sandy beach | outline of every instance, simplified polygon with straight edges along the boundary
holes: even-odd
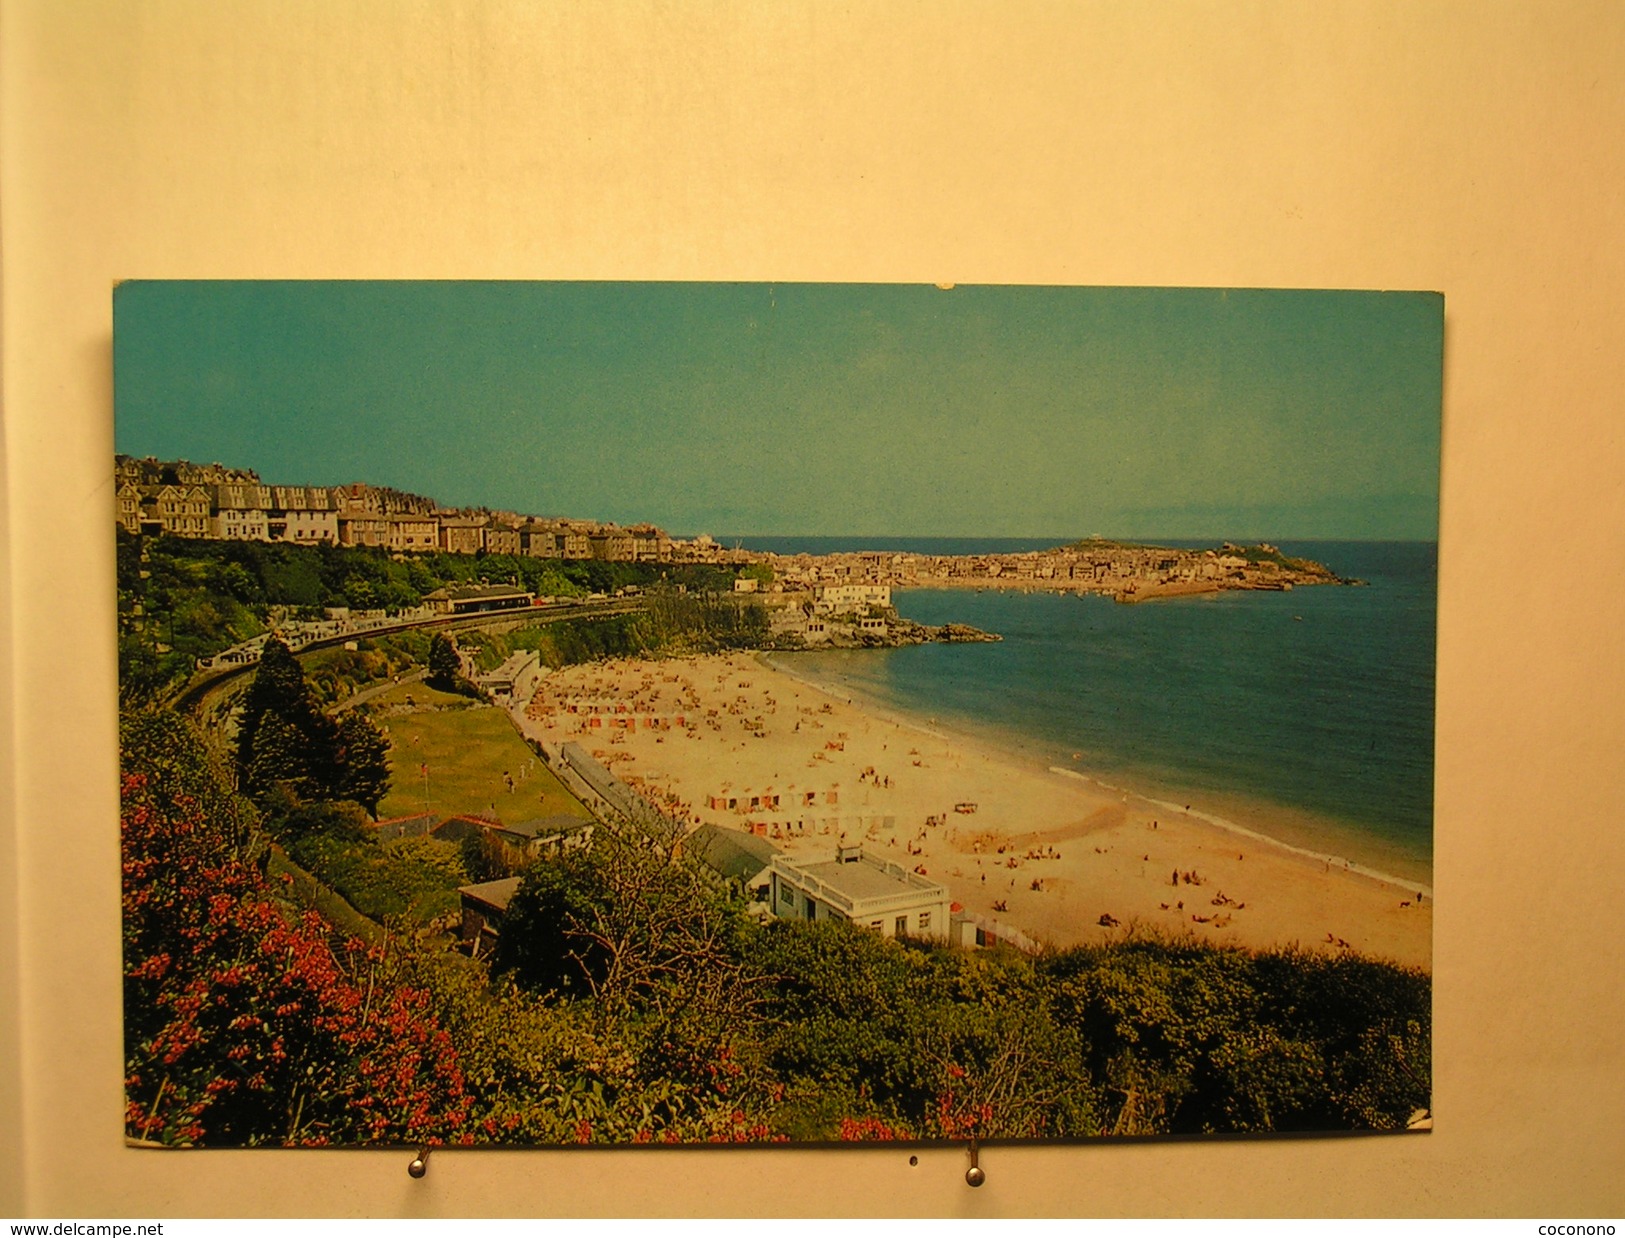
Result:
[[[792,854],[816,858],[851,843],[944,882],[963,908],[1057,945],[1118,940],[1138,925],[1256,948],[1293,944],[1323,951],[1347,949],[1426,968],[1431,962],[1432,900],[1409,888],[1212,823],[1195,803],[1190,810],[1124,793],[1075,774],[1037,769],[971,739],[837,696],[746,653],[675,660],[599,662],[555,670],[514,714],[525,735],[554,743],[577,741],[628,782],[691,823],[755,829]]]

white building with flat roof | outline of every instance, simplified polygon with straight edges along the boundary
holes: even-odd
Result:
[[[903,936],[944,939],[949,936],[950,900],[946,886],[894,864],[867,856],[857,847],[840,847],[833,859],[811,862],[779,855],[772,858],[769,907],[778,918],[811,920],[844,919],[891,937]]]
[[[891,589],[889,585],[877,584],[825,584],[814,587],[814,605],[817,613],[832,614],[852,613],[872,606],[891,606]]]
[[[538,651],[521,649],[512,654],[496,669],[476,676],[476,682],[493,696],[505,701],[529,701],[546,670],[542,665]]]

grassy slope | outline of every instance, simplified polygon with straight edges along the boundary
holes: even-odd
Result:
[[[267,865],[266,874],[273,888],[281,891],[300,906],[314,910],[336,928],[371,944],[378,944],[384,940],[385,934],[378,924],[364,916],[340,895],[297,864],[279,846],[272,849]],[[281,880],[285,875],[290,879],[285,883]]]
[[[392,789],[379,806],[380,819],[425,811],[424,783],[419,766],[428,764],[429,810],[443,814],[494,811],[504,822],[515,823],[538,817],[566,814],[588,819],[591,814],[531,752],[499,708],[476,707],[377,717],[391,742]],[[457,702],[463,700],[415,683],[384,695],[375,702],[381,707],[411,695],[417,704]],[[515,777],[515,789],[510,793],[501,776],[505,770]],[[531,772],[521,780],[520,771],[529,764]]]

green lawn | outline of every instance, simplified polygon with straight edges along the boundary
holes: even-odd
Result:
[[[469,699],[431,687],[422,680],[395,686],[369,700],[369,705],[380,709],[398,705],[448,705],[469,704]]]
[[[591,815],[530,750],[501,710],[489,706],[376,717],[391,742],[392,789],[379,806],[379,818],[411,815],[427,811],[442,814],[494,812],[503,822],[514,823],[543,816],[568,815],[589,819]],[[403,701],[408,694],[417,705],[463,700],[419,684],[403,685],[373,702],[376,706]],[[421,769],[428,766],[427,790]],[[514,780],[510,792],[504,773]]]

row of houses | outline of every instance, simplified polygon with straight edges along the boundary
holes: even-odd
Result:
[[[623,527],[610,523],[562,518],[539,518],[515,513],[443,508],[426,496],[360,483],[340,487],[266,485],[251,471],[118,456],[115,475],[117,523],[132,535],[166,534],[179,537],[381,547],[395,553],[438,551],[457,554],[495,554],[553,559],[629,562],[722,562],[730,556],[710,538],[675,539],[651,523]]]
[[[484,553],[555,559],[671,562],[679,558],[675,541],[652,524],[624,529],[590,522],[534,519],[511,525],[491,515],[456,511],[374,511],[354,502],[364,487],[292,487],[242,483],[144,486],[126,482],[117,491],[117,522],[132,535],[165,534],[187,538],[371,546],[401,553],[437,551],[456,554]],[[684,558],[696,554],[685,542]]]

